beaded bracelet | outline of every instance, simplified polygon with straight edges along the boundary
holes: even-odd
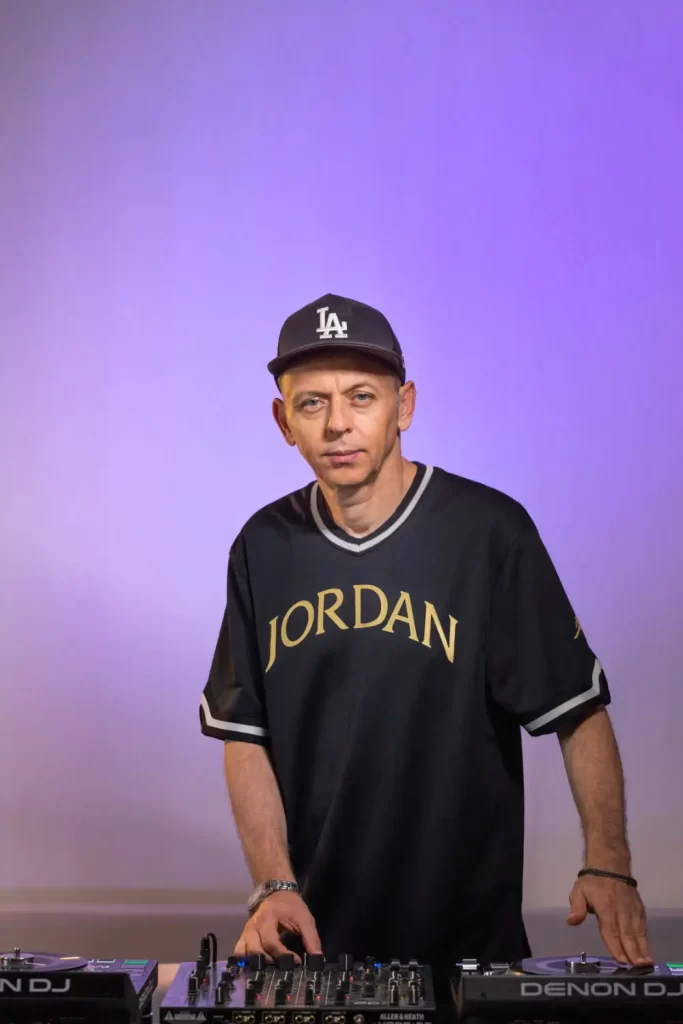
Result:
[[[590,868],[584,868],[578,872],[578,877],[586,875],[595,875],[597,876],[613,878],[624,882],[631,887],[636,888],[638,883],[635,878],[629,876],[600,869]]]

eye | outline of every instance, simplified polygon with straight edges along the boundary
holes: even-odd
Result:
[[[361,400],[361,404],[367,404],[371,400],[373,396],[366,392],[359,392],[354,396],[356,400]]]
[[[303,410],[311,410],[317,408],[320,400],[316,398],[309,398],[304,400],[299,404],[299,408]]]

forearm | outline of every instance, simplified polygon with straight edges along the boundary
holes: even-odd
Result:
[[[279,789],[271,763],[265,748],[253,743],[230,741],[225,744],[225,774],[235,821],[249,869],[255,884],[271,879],[295,880],[288,853],[286,818]]]
[[[558,734],[570,786],[581,820],[585,842],[585,865],[626,874],[631,874],[631,861],[626,832],[626,816],[622,764],[614,732],[606,709],[600,708],[572,730],[564,730]]]

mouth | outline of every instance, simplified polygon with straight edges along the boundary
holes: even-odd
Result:
[[[362,454],[362,450],[340,450],[327,453],[323,456],[335,465],[343,465],[352,463]]]

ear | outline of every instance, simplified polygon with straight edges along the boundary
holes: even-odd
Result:
[[[283,400],[279,398],[274,398],[272,405],[272,412],[275,420],[285,440],[288,445],[294,447],[296,443],[288,424],[285,408]]]
[[[413,418],[415,408],[416,396],[416,390],[415,385],[412,381],[408,381],[399,388],[398,397],[398,427],[399,431],[403,432],[409,429]]]

